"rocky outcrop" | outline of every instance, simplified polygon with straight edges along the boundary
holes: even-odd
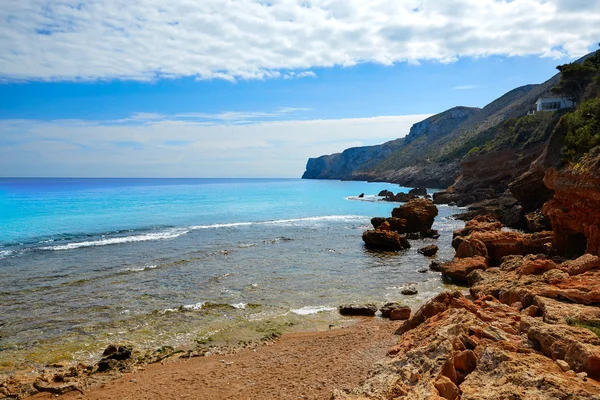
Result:
[[[432,244],[418,249],[418,253],[428,257],[436,256],[435,255],[438,251],[438,246]]]
[[[415,199],[398,208],[395,208],[392,212],[392,217],[397,218],[405,219],[407,222],[406,228],[408,232],[425,232],[431,229],[435,219],[438,214],[438,210],[431,200],[425,199]]]
[[[474,296],[491,294],[502,302],[508,304],[519,302],[525,307],[532,305],[535,297],[539,296],[586,305],[592,305],[600,303],[600,288],[598,284],[600,280],[600,270],[597,266],[600,260],[596,256],[592,263],[586,255],[584,259],[575,260],[577,265],[595,266],[592,270],[581,269],[582,273],[575,274],[578,268],[573,268],[573,262],[558,264],[542,255],[529,255],[525,256],[510,256],[497,268],[490,268],[484,271],[474,271],[468,277],[471,292]],[[571,271],[572,275],[567,271]]]
[[[439,295],[426,304],[401,327],[399,342],[389,353],[389,357],[378,364],[370,377],[359,387],[349,391],[335,391],[332,398],[337,400],[380,399],[519,399],[551,399],[566,398],[565,394],[578,399],[596,399],[600,397],[600,383],[576,374],[583,373],[593,376],[596,372],[596,359],[600,340],[588,330],[572,326],[547,324],[539,318],[532,318],[514,308],[501,303],[489,296],[470,301],[457,292],[447,292]],[[563,370],[555,360],[564,361]]]
[[[385,222],[388,230],[382,229],[382,225],[378,230],[368,230],[363,233],[362,238],[366,246],[370,248],[381,250],[394,251],[403,250],[411,247],[407,239],[396,232],[390,231],[389,225]]]
[[[546,186],[554,191],[554,197],[543,206],[543,214],[547,216],[555,233],[554,247],[561,254],[567,256],[576,256],[585,253],[600,254],[600,148],[588,155],[576,166],[560,171],[552,168],[547,171],[544,180]]]

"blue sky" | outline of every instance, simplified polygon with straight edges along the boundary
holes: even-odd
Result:
[[[544,82],[556,72],[555,67],[595,49],[600,33],[600,2],[553,0],[450,0],[441,3],[430,0],[387,1],[331,0],[306,1],[282,0],[268,3],[250,0],[191,2],[187,0],[103,0],[83,3],[72,0],[35,0],[7,5],[0,12],[0,176],[151,176],[220,177],[296,177],[302,174],[307,158],[404,136],[415,122],[457,105],[481,107],[519,85]]]

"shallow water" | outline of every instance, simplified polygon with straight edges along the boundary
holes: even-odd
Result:
[[[389,216],[396,204],[372,201],[380,190],[408,191],[391,184],[354,182],[290,180],[222,180],[66,179],[16,180],[0,179],[0,365],[5,371],[67,359],[81,361],[94,360],[108,343],[128,342],[145,349],[210,340],[223,342],[252,339],[273,331],[312,329],[344,322],[334,309],[343,302],[399,300],[413,306],[446,288],[437,272],[418,273],[432,261],[416,252],[419,247],[435,242],[441,247],[437,258],[450,259],[453,254],[450,244],[453,231],[463,224],[448,217],[460,209],[442,205],[434,227],[443,235],[436,241],[429,239],[412,241],[413,248],[399,253],[379,253],[364,248],[361,237],[372,216]],[[408,297],[399,292],[408,284],[415,284],[420,294]],[[362,192],[367,197],[360,201],[355,197]]]

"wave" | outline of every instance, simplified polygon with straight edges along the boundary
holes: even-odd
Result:
[[[12,255],[14,252],[10,250],[0,250],[0,259],[6,258]]]
[[[329,221],[350,221],[363,220],[367,217],[356,215],[331,215],[329,216],[309,217],[263,221],[249,222],[239,222],[218,224],[191,226],[190,229],[195,230],[207,229],[230,228],[257,225],[284,225],[297,223]]]
[[[300,315],[309,315],[316,314],[322,312],[328,312],[336,310],[336,308],[334,307],[320,306],[308,306],[298,309],[292,309],[291,312]]]
[[[42,247],[41,250],[69,250],[86,247],[103,246],[107,245],[128,243],[148,241],[170,239],[178,237],[187,234],[190,230],[182,229],[172,229],[174,230],[130,236],[102,239],[93,241],[77,242],[70,243],[63,245],[59,245]]]
[[[132,272],[140,272],[144,271],[158,268],[158,265],[146,265],[148,266],[137,267],[133,267],[125,269],[125,271]]]

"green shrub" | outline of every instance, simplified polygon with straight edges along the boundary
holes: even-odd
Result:
[[[600,145],[600,98],[595,98],[582,103],[577,110],[564,116],[560,124],[565,124],[567,132],[563,149],[563,159],[567,162],[575,162],[580,159],[583,155],[596,146]]]

